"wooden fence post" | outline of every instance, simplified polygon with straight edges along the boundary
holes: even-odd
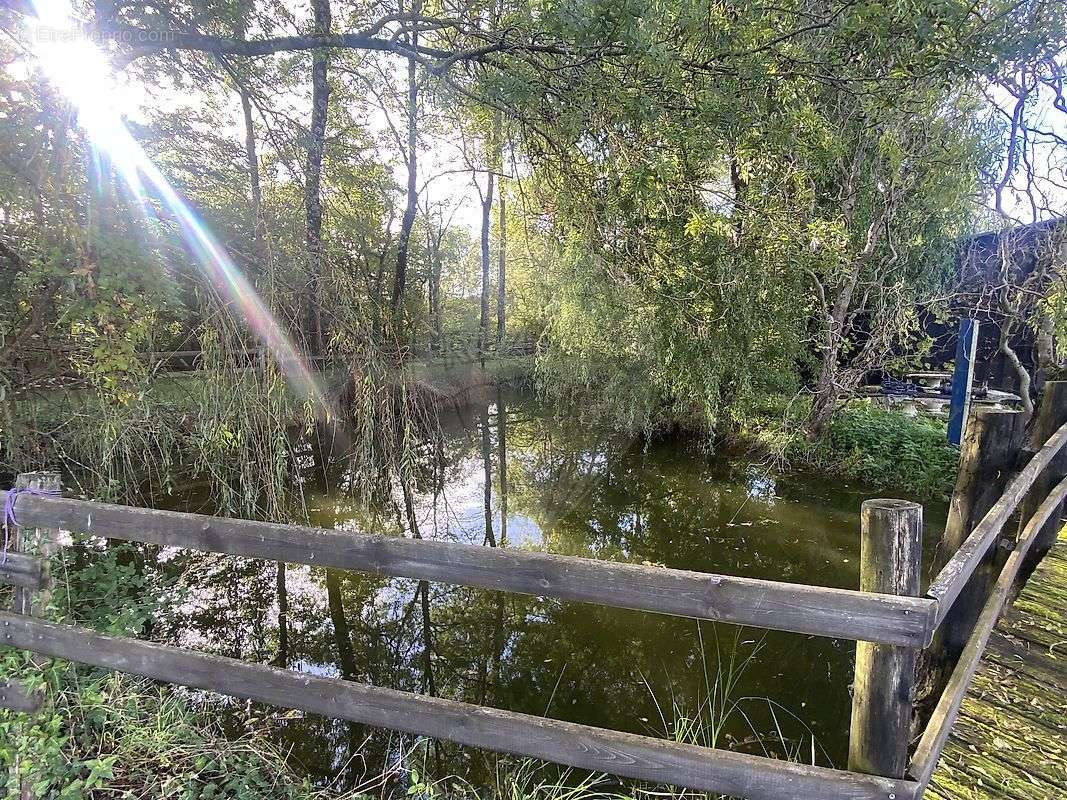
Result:
[[[13,550],[32,555],[41,560],[42,568],[42,585],[38,590],[16,587],[14,603],[14,612],[24,614],[41,616],[51,597],[49,567],[49,559],[59,546],[58,531],[44,528],[29,528],[18,525],[13,538]],[[20,474],[16,478],[15,489],[30,489],[57,495],[61,494],[61,483],[59,473],[40,471]]]
[[[49,567],[48,558],[54,550],[56,538],[49,529],[29,529],[15,526],[9,544],[11,552],[37,556],[40,563],[40,580],[37,588],[14,586],[13,610],[17,613],[28,614],[39,613],[48,602]],[[8,681],[0,681],[0,707],[19,712],[34,712],[40,707],[42,700],[40,696],[27,694],[20,684]],[[59,493],[60,489],[59,474],[50,472],[21,473],[16,477],[15,489],[31,489]]]
[[[903,778],[907,764],[914,695],[917,649],[913,647],[858,642],[857,649],[848,761],[848,770],[894,778]],[[920,592],[922,540],[922,505],[896,499],[871,499],[863,502],[861,510],[861,554],[860,589],[886,594],[917,596]]]
[[[42,616],[50,600],[50,557],[60,545],[58,531],[51,529],[16,526],[10,543],[13,550],[36,557],[41,562],[41,580],[38,589],[15,586],[13,609],[15,613],[34,616]],[[6,682],[0,685],[0,703],[9,709],[34,714],[42,706],[44,699],[40,693],[29,694],[19,683]],[[54,472],[43,471],[18,474],[14,489],[28,489],[57,494],[61,492],[60,475]],[[20,800],[33,800],[32,776],[23,773],[22,758],[16,753],[16,768],[19,772]]]
[[[966,431],[957,480],[950,503],[948,520],[934,560],[935,574],[951,558],[1002,494],[1011,476],[1017,471],[1019,455],[1023,440],[1026,417],[1022,412],[1002,409],[979,409]],[[990,554],[977,569],[946,618],[928,654],[928,675],[924,677],[924,693],[936,698],[948,668],[960,655],[988,594],[992,579],[993,558]]]
[[[1027,449],[1035,453],[1053,433],[1067,421],[1067,381],[1047,381],[1044,386],[1040,405],[1031,423],[1027,436]],[[1052,461],[1035,482],[1020,507],[1019,532],[1048,495],[1053,486],[1067,475],[1067,448],[1064,448]],[[1055,511],[1042,529],[1021,567],[1019,580],[1025,580],[1055,543],[1061,525],[1063,506]]]

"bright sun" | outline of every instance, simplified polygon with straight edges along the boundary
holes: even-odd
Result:
[[[77,105],[80,114],[92,117],[114,116],[122,110],[116,107],[122,93],[105,55],[92,39],[91,33],[78,21],[69,2],[65,0],[32,0],[38,18],[33,24],[34,51],[40,65],[55,85]]]
[[[274,355],[292,387],[329,416],[331,411],[316,378],[273,315],[212,233],[174,188],[130,133],[123,119],[123,103],[128,94],[116,79],[106,55],[95,43],[89,29],[77,19],[68,0],[32,0],[38,19],[31,21],[35,58],[48,79],[76,108],[80,126],[99,155],[104,156],[148,215],[155,215],[148,197],[167,207],[170,215],[178,223],[183,238],[205,272],[240,308],[250,329]]]

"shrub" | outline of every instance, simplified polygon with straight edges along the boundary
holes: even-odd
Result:
[[[947,443],[946,426],[943,421],[927,416],[909,417],[900,412],[877,408],[868,401],[857,401],[841,411],[831,421],[818,444],[798,444],[793,454],[797,461],[819,470],[879,487],[905,492],[920,498],[946,498],[952,490],[958,466],[958,450]]]

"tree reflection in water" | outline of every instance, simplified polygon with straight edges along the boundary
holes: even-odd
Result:
[[[716,744],[773,756],[800,747],[822,764],[845,765],[854,644],[806,636],[749,630],[658,615],[401,579],[181,552],[159,566],[198,588],[156,623],[154,636],[200,649],[400,689],[652,735],[675,735],[682,720],[714,707]],[[859,506],[866,493],[816,478],[767,474],[739,460],[705,455],[697,443],[676,438],[643,442],[552,419],[528,395],[502,393],[441,416],[443,435],[428,443],[408,479],[377,507],[362,506],[340,492],[309,485],[306,500],[314,525],[504,547],[537,548],[556,553],[843,587],[857,586]],[[359,785],[414,745],[412,736],[265,708],[266,719],[309,774],[336,787]],[[441,769],[488,781],[492,756],[443,743],[435,750]],[[244,718],[236,702],[208,698],[229,726]],[[937,530],[945,509],[926,505],[927,524]],[[197,505],[191,492],[185,507]]]

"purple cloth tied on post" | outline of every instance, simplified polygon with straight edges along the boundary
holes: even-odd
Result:
[[[19,495],[28,495],[48,497],[58,497],[58,492],[26,487],[28,488],[15,488],[8,490],[3,509],[3,526],[4,536],[2,550],[0,554],[0,565],[6,564],[9,547],[10,533],[10,525],[18,525],[15,513],[15,504]]]

